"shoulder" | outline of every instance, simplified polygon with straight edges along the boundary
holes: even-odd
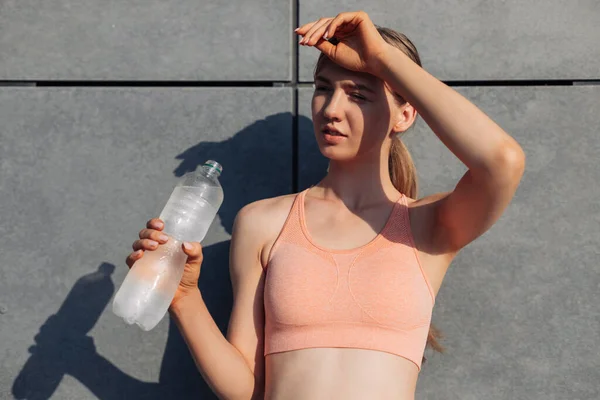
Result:
[[[238,211],[234,224],[233,235],[242,235],[250,237],[256,244],[261,254],[261,259],[265,266],[270,249],[281,231],[289,214],[297,193],[293,193],[276,197],[258,200],[248,204]]]
[[[297,194],[295,193],[255,201],[244,206],[238,213],[236,217],[237,222],[247,224],[266,223],[283,218],[285,221]]]

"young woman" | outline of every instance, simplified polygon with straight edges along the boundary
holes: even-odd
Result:
[[[413,399],[426,343],[438,348],[430,326],[432,309],[446,271],[457,252],[491,227],[510,203],[524,171],[524,154],[518,143],[468,100],[421,68],[416,49],[406,37],[389,29],[375,27],[365,12],[348,12],[306,24],[296,30],[302,45],[313,46],[322,52],[316,69],[312,113],[315,134],[321,153],[331,161],[328,173],[320,183],[300,193],[262,200],[245,206],[236,217],[231,240],[230,269],[234,295],[234,304],[226,338],[221,334],[205,306],[198,285],[202,253],[200,243],[183,245],[188,259],[183,279],[170,307],[170,316],[175,320],[204,379],[221,399],[346,399]],[[447,147],[469,168],[453,191],[416,199],[415,172],[409,155],[398,136],[413,124],[418,113]],[[127,259],[128,266],[161,243],[162,221],[152,218],[133,246],[134,252]]]

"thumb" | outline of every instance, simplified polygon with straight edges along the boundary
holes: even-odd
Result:
[[[183,252],[188,256],[186,263],[191,264],[197,263],[198,264],[202,262],[203,257],[201,244],[197,242],[182,242],[182,248]]]
[[[336,46],[327,40],[323,38],[320,38],[319,40],[314,46],[332,60],[335,60],[335,54]]]

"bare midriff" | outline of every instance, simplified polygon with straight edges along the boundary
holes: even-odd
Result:
[[[266,380],[265,385],[265,400],[329,400],[333,399],[356,400],[372,399],[377,400],[413,400],[419,372],[418,367],[410,360],[390,353],[372,350],[348,348],[310,348],[266,355],[265,363]]]

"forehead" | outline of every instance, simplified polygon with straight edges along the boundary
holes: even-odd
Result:
[[[325,60],[322,65],[315,75],[315,80],[321,77],[331,82],[342,81],[352,81],[358,83],[362,83],[374,89],[383,84],[381,80],[370,74],[348,70],[329,60]]]

